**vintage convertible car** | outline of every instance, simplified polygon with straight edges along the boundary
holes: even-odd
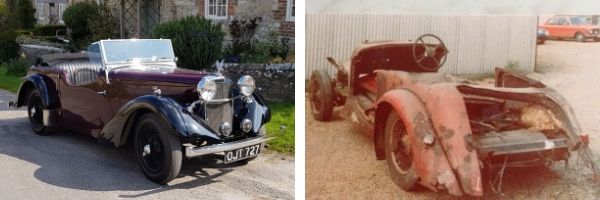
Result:
[[[541,165],[557,161],[567,161],[573,152],[577,152],[590,167],[594,177],[598,179],[598,168],[588,147],[589,139],[587,134],[582,132],[572,110],[567,103],[558,93],[539,82],[521,75],[497,67],[495,77],[495,85],[479,85],[437,72],[445,61],[448,49],[436,35],[424,34],[412,42],[391,41],[365,43],[353,51],[352,59],[341,65],[332,58],[327,59],[338,70],[333,79],[326,72],[318,70],[312,72],[309,82],[309,95],[313,117],[321,121],[331,120],[334,106],[344,106],[340,111],[356,128],[371,137],[377,159],[386,159],[391,177],[397,185],[406,190],[414,189],[417,183],[434,191],[448,191],[451,195],[483,196],[481,169],[496,170],[497,176],[501,180],[505,167],[523,167]]]
[[[270,119],[270,111],[260,95],[254,92],[255,86],[253,77],[247,75],[242,77],[235,83],[218,73],[210,73],[177,68],[170,39],[131,39],[129,40],[101,40],[90,45],[86,53],[60,54],[52,54],[41,56],[23,79],[16,101],[9,104],[15,107],[27,106],[29,120],[34,132],[40,135],[47,135],[58,128],[72,130],[111,142],[118,147],[132,141],[140,168],[148,179],[160,184],[164,184],[175,178],[179,173],[183,157],[189,158],[218,153],[223,154],[225,163],[240,161],[245,162],[259,156],[267,139],[265,125]]]

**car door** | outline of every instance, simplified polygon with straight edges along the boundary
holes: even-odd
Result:
[[[548,20],[543,27],[544,28],[548,31],[548,37],[554,38],[558,37],[558,31],[557,26],[558,18],[552,18]]]
[[[63,110],[63,124],[66,128],[97,137],[100,131],[104,126],[114,115],[110,101],[117,96],[111,92],[107,92],[110,90],[110,85],[106,84],[106,79],[101,64],[90,62],[79,62],[77,63],[67,63],[70,67],[62,78],[60,86],[61,102]]]
[[[574,31],[573,30],[573,29],[570,25],[569,20],[565,17],[560,17],[558,23],[559,26],[557,28],[559,37],[564,38],[569,38],[573,36],[575,34],[570,32]]]

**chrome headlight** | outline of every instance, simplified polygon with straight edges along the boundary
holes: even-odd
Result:
[[[239,88],[241,93],[245,96],[251,96],[256,87],[255,85],[255,81],[253,77],[249,75],[244,75],[246,76],[242,76],[238,81],[237,84]]]
[[[203,101],[208,101],[212,100],[216,93],[216,84],[214,80],[212,78],[208,77],[204,77],[197,85],[197,91],[200,99],[205,100]]]

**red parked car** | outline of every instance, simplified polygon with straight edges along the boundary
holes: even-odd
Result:
[[[582,16],[555,16],[547,21],[544,25],[539,26],[548,32],[548,37],[551,39],[557,39],[572,38],[579,42],[584,42],[588,39],[592,39],[595,41],[600,41],[600,26],[592,24],[592,20],[590,17]]]

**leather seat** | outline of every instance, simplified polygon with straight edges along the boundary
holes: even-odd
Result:
[[[70,85],[77,86],[89,84],[95,81],[98,73],[101,69],[101,64],[97,63],[83,62],[77,61],[79,62],[70,62],[58,63],[54,66],[63,70],[67,76],[65,78]]]

